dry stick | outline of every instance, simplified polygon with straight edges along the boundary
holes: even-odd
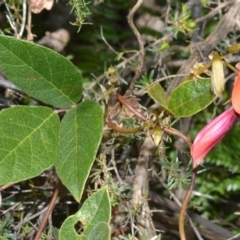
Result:
[[[203,7],[201,2],[199,1],[193,0],[189,0],[190,12],[191,10],[191,16],[194,21],[198,18],[202,16],[203,12]],[[201,38],[202,27],[202,23],[196,23],[196,25],[195,29],[192,33],[191,38],[191,44],[194,44],[198,42]]]
[[[59,178],[57,186],[52,197],[51,201],[47,210],[41,224],[38,229],[37,233],[34,239],[35,240],[36,240],[40,239],[42,232],[43,232],[48,220],[49,216],[51,213],[56,203],[57,198],[59,194],[61,186],[62,186],[62,184]]]
[[[10,187],[14,184],[12,183],[8,184],[6,184],[2,186],[0,186],[0,192],[8,188],[9,187]]]
[[[19,38],[22,38],[22,36],[24,32],[24,30],[26,26],[26,22],[27,8],[27,4],[26,0],[23,0],[22,11],[22,19],[21,26],[18,36],[19,34]]]
[[[20,222],[16,227],[15,225],[14,230],[17,230],[22,228],[23,226],[24,225],[28,222],[44,213],[46,210],[47,212],[47,208],[49,207],[46,207],[44,208],[35,214],[34,214],[30,216],[26,215],[22,221],[23,222]],[[20,202],[19,204],[21,204]]]
[[[156,232],[152,221],[153,221],[151,216],[147,198],[149,190],[149,183],[148,185],[149,177],[149,163],[152,157],[153,152],[156,147],[151,137],[147,136],[142,144],[140,152],[136,163],[134,179],[132,185],[132,199],[133,209],[138,213],[136,216],[136,222],[139,236],[139,240],[151,239],[156,236]]]
[[[7,14],[5,15],[8,21],[10,26],[14,32],[15,36],[18,38],[19,38],[18,35],[16,24],[13,17],[11,13],[11,11],[8,5],[6,0],[3,1],[7,12]]]
[[[138,0],[136,4],[134,6],[129,13],[127,17],[128,23],[133,32],[137,39],[139,46],[139,60],[138,65],[133,78],[131,81],[130,85],[124,96],[125,98],[129,97],[132,93],[136,82],[139,78],[141,74],[143,66],[145,52],[144,50],[144,46],[141,35],[135,26],[133,22],[133,18],[135,13],[139,8],[143,2],[143,0]]]
[[[204,21],[206,21],[206,20],[211,18],[215,16],[219,11],[220,10],[225,7],[234,2],[234,0],[229,0],[221,4],[215,8],[210,12],[204,16],[200,17],[196,19],[195,20],[196,23]]]
[[[28,21],[26,29],[27,29],[27,40],[29,41],[33,41],[33,35],[31,29],[32,19],[32,15],[30,7],[28,7],[28,15],[27,19]]]
[[[227,240],[233,240],[239,237],[240,237],[240,233],[230,238],[226,239]]]

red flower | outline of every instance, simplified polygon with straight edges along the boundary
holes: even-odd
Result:
[[[239,114],[240,114],[240,71],[235,79],[235,82],[232,93],[232,105],[234,110]],[[240,64],[239,62],[236,66],[237,69],[240,69]]]
[[[199,132],[194,141],[191,148],[191,154],[193,161],[193,168],[195,168],[202,162],[204,158],[213,147],[217,145],[227,133],[239,120],[239,115],[231,108],[222,113],[208,124]]]

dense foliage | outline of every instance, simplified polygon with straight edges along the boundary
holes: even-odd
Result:
[[[94,1],[90,2],[70,0],[57,2],[50,11],[44,10],[30,20],[30,9],[27,18],[26,2],[12,1],[1,5],[0,68],[2,72],[0,81],[2,109],[0,113],[0,177],[2,204],[0,223],[0,239],[97,239],[144,239],[180,239],[178,227],[179,210],[191,182],[193,164],[189,147],[198,133],[204,126],[231,106],[230,98],[237,70],[234,66],[239,61],[238,52],[239,24],[236,16],[240,15],[240,4],[236,1],[159,1]],[[205,158],[198,167],[197,178],[188,207],[189,222],[185,222],[186,239],[227,239],[239,233],[239,210],[238,195],[240,188],[239,141],[239,123],[226,136]],[[47,33],[47,48],[40,45],[46,31],[57,33],[60,28],[68,33],[66,42],[59,54],[49,48],[56,50],[53,40],[65,42],[65,37]],[[212,91],[214,79],[218,83],[225,75],[225,89],[221,93]],[[220,68],[213,70],[216,62],[220,63]],[[47,206],[50,210],[50,216],[46,214]]]

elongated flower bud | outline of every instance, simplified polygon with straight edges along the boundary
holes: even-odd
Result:
[[[195,168],[202,162],[204,158],[213,147],[217,145],[227,133],[239,120],[239,116],[232,108],[225,111],[213,120],[208,124],[199,132],[194,141],[191,148],[191,154],[193,161],[193,168]]]
[[[224,75],[223,62],[217,52],[212,52],[209,56],[209,57],[212,61],[212,67],[211,84],[211,89],[214,94],[219,97],[221,96],[224,90],[225,86],[225,79]]]
[[[240,114],[240,71],[235,79],[235,82],[232,93],[232,105],[234,110],[239,114]],[[240,63],[239,63],[236,65],[237,69],[240,69]]]

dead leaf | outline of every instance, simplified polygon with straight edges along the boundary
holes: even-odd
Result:
[[[64,29],[59,29],[59,30],[49,33],[51,32],[46,32],[44,37],[38,41],[38,44],[48,47],[56,51],[57,52],[62,52],[65,46],[66,46],[70,39],[70,35],[68,31]]]
[[[41,12],[44,8],[48,10],[50,10],[52,7],[54,3],[54,0],[29,0],[28,2],[30,6],[31,11],[36,14]]]

